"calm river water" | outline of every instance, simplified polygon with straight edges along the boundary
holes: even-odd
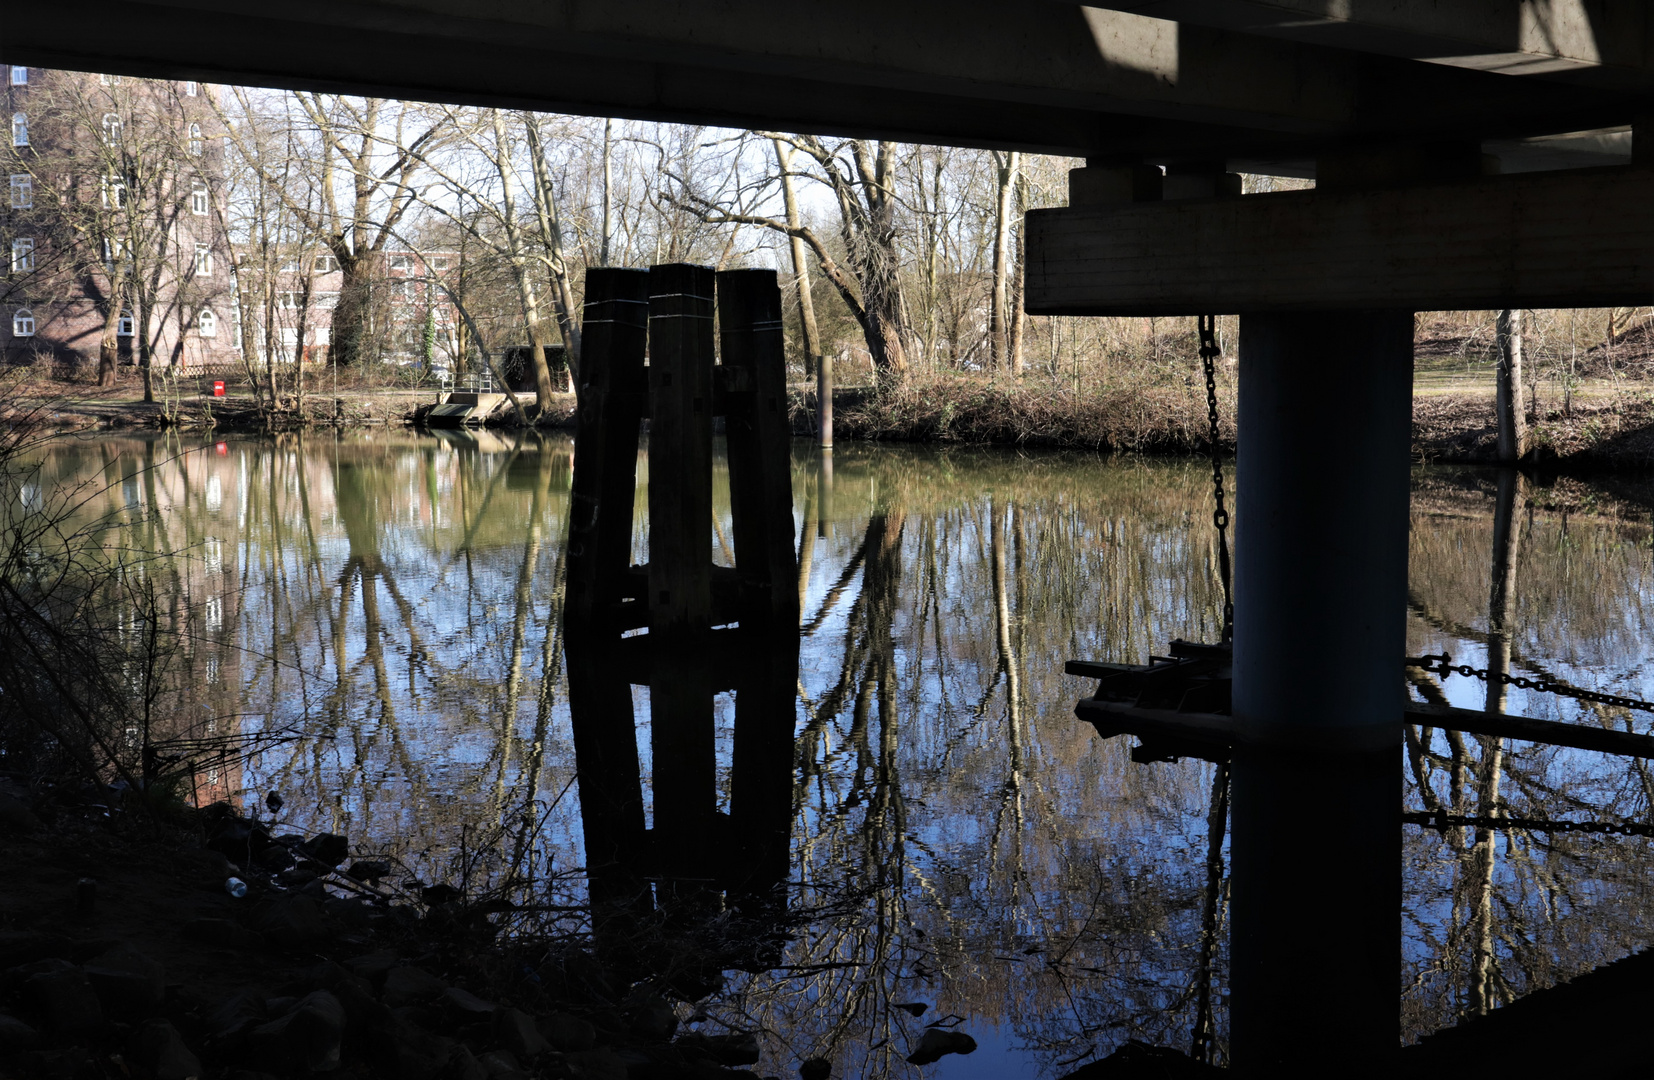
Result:
[[[1057,1076],[1132,1039],[1189,1049],[1208,965],[1218,1062],[1226,1042],[1223,894],[1206,866],[1214,765],[1130,763],[1128,738],[1100,740],[1071,713],[1091,684],[1062,674],[1067,658],[1142,661],[1173,637],[1213,639],[1220,623],[1207,474],[1199,463],[853,445],[838,448],[828,477],[807,445],[792,458],[804,625],[795,717],[790,907],[815,916],[789,923],[779,967],[730,975],[701,1024],[765,1031],[761,1074],[794,1075],[800,1058],[832,1057],[836,1076],[917,1076],[903,1059],[927,1022],[952,1016],[982,1047],[924,1069],[925,1076]],[[504,871],[494,851],[520,846],[552,903],[580,903],[584,850],[559,619],[572,445],[564,437],[376,432],[206,442],[116,437],[54,441],[42,455],[40,485],[81,482],[112,543],[171,553],[189,695],[180,724],[193,733],[289,733],[245,764],[205,770],[200,793],[251,804],[279,790],[293,826],[348,833],[357,852],[395,857],[420,881],[484,882]],[[1407,1040],[1643,947],[1654,934],[1648,840],[1555,833],[1486,839],[1407,826],[1401,998]],[[1511,669],[1650,698],[1651,529],[1645,508],[1575,483],[1518,494]],[[1398,763],[1408,810],[1442,804],[1540,817],[1648,820],[1652,780],[1642,762],[1466,736],[1456,746],[1440,731]],[[1423,469],[1415,477],[1408,651],[1484,663],[1497,484],[1492,475]],[[1648,715],[1512,691],[1509,712],[1647,732]],[[1456,677],[1415,691],[1480,709],[1484,686]],[[727,476],[717,477],[715,558],[729,563]],[[647,690],[635,691],[646,804],[650,789]],[[726,789],[734,706],[724,694],[717,712]],[[1219,915],[1215,943],[1202,944],[1208,905]]]

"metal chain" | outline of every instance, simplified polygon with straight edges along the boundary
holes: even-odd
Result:
[[[1575,832],[1595,834],[1654,836],[1654,825],[1634,822],[1607,822],[1597,821],[1579,822],[1502,816],[1458,815],[1439,809],[1435,811],[1406,812],[1401,815],[1403,823],[1431,827],[1443,832],[1450,827],[1468,827],[1501,831],[1515,829],[1542,832]]]
[[[1486,669],[1477,669],[1464,664],[1451,665],[1451,654],[1445,653],[1408,658],[1407,664],[1429,672],[1447,676],[1455,674],[1478,678],[1485,682],[1495,678],[1500,684],[1543,693],[1549,693],[1617,707],[1654,713],[1654,702],[1578,688],[1542,677],[1530,679],[1526,677],[1492,672]]]
[[[1230,518],[1225,507],[1224,481],[1219,447],[1220,433],[1215,367],[1215,360],[1220,354],[1215,335],[1216,315],[1198,315],[1199,354],[1203,365],[1207,398],[1209,432],[1208,447],[1212,467],[1215,502],[1213,522],[1218,534],[1219,573],[1224,595],[1222,643],[1232,643],[1234,626],[1234,610],[1231,579],[1232,575],[1226,531]]]

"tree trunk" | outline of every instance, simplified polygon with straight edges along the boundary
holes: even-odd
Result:
[[[875,371],[900,375],[907,371],[907,317],[899,279],[899,256],[895,244],[897,203],[893,190],[894,144],[886,140],[879,145],[876,164],[868,160],[864,144],[853,144],[862,191],[867,206],[865,227],[849,238],[862,289],[865,314],[864,335]]]
[[[612,225],[612,118],[607,118],[604,125],[603,159],[602,218],[602,230],[599,265],[605,267],[610,266]]]
[[[809,376],[819,361],[821,352],[811,290],[808,266],[803,240],[795,233],[789,237],[800,315],[804,375]],[[773,143],[779,169],[787,223],[789,230],[798,230],[800,223],[795,191],[791,176],[792,149],[781,140],[775,139]]]
[[[1523,400],[1521,310],[1506,309],[1500,312],[1497,321],[1497,338],[1499,357],[1497,373],[1496,402],[1498,430],[1497,450],[1500,461],[1514,464],[1527,456],[1529,440],[1526,411]]]
[[[1026,253],[1024,238],[1019,228],[1015,248],[1014,268],[1012,273],[1010,303],[1010,368],[1013,374],[1020,375],[1024,369],[1024,338],[1027,320],[1024,308]],[[1020,219],[1027,202],[1025,178],[1019,177],[1017,188],[1016,216]]]
[[[341,276],[340,290],[332,317],[329,352],[331,361],[338,366],[351,366],[361,362],[365,347],[366,322],[369,307],[371,271],[378,261],[370,252],[358,256],[341,244],[329,246],[338,262]]]
[[[100,387],[106,387],[114,384],[117,377],[119,342],[118,327],[122,305],[122,296],[118,289],[112,289],[109,298],[109,307],[101,335],[96,385]]]
[[[1508,673],[1510,661],[1509,615],[1516,576],[1518,532],[1516,509],[1522,489],[1522,477],[1513,470],[1505,470],[1499,481],[1492,556],[1487,653],[1489,674],[1485,707],[1489,713],[1503,713],[1506,706],[1506,686],[1499,677]],[[1492,829],[1478,829],[1472,859],[1475,874],[1474,943],[1470,993],[1471,1010],[1483,1016],[1497,1005],[1494,984],[1494,943],[1493,882],[1497,859],[1496,835]],[[1483,738],[1478,813],[1484,816],[1499,814],[1503,747],[1502,738]]]
[[[1014,194],[1020,155],[1015,151],[1006,151],[1002,157],[997,151],[994,155],[998,167],[992,289],[989,321],[991,365],[1014,373],[1008,330],[1008,284],[1010,257],[1010,233]]]
[[[490,111],[495,144],[494,164],[501,182],[502,218],[508,249],[508,256],[530,340],[530,360],[537,391],[536,418],[547,416],[553,391],[551,377],[543,346],[537,295],[532,279],[528,272],[527,257],[523,249],[521,230],[516,218],[510,141],[502,114],[497,109]],[[538,158],[538,147],[531,141],[531,150]]]

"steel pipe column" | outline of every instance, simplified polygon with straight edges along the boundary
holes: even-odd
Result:
[[[1407,311],[1247,314],[1241,320],[1233,707],[1239,741],[1234,758],[1232,825],[1231,1023],[1233,1064],[1246,1075],[1389,1075],[1399,1040],[1401,661],[1404,655],[1413,319]]]

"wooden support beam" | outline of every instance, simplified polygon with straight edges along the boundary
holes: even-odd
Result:
[[[701,631],[710,626],[712,547],[712,439],[714,270],[684,263],[655,266],[650,273],[649,318],[650,359],[648,373],[651,419],[649,446],[649,605],[651,632]]]
[[[723,400],[736,568],[747,599],[741,618],[761,617],[779,626],[798,625],[795,560],[789,422],[786,406],[786,379],[780,291],[774,270],[742,270],[718,272],[717,285],[722,370],[729,390]]]
[[[583,355],[580,374],[566,587],[565,616],[571,626],[589,627],[600,611],[626,595],[626,578],[630,560],[638,441],[646,389],[644,379],[649,274],[645,270],[593,268],[587,271]]]
[[[670,263],[651,268],[649,306],[651,424],[648,455],[649,558],[647,604],[652,655],[650,694],[655,849],[660,873],[681,883],[671,886],[680,901],[694,903],[700,887],[684,883],[707,872],[695,853],[719,825],[713,691],[708,651],[712,609],[712,428],[714,272],[710,267]]]
[[[1654,736],[1523,717],[1409,702],[1404,711],[1404,722],[1435,728],[1654,760]],[[1233,718],[1229,715],[1140,708],[1127,703],[1086,698],[1076,704],[1075,715],[1094,726],[1103,738],[1127,733],[1143,738],[1203,744],[1215,747],[1234,745],[1237,739]]]
[[[1027,311],[1036,314],[1137,316],[1368,309],[1431,310],[1632,306],[1654,304],[1654,168],[1622,167],[1477,178],[1396,189],[1282,192],[1223,199],[1136,203],[1029,211],[1027,217]],[[1337,353],[1337,342],[1328,342],[1329,359]]]

